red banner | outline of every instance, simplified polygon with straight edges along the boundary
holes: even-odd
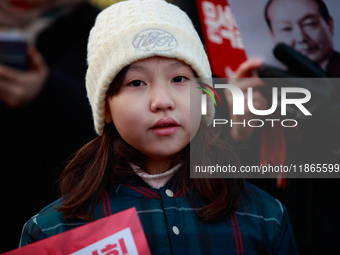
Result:
[[[230,77],[240,64],[246,60],[246,56],[244,48],[236,22],[229,6],[226,0],[196,0],[197,6],[199,13],[201,25],[207,52],[211,66],[213,75],[220,77]]]
[[[126,210],[96,221],[65,232],[40,241],[23,247],[3,254],[4,255],[62,255],[66,254],[75,255],[127,255],[142,254],[151,255],[145,235],[135,207]]]

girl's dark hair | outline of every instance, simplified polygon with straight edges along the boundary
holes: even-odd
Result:
[[[58,210],[63,213],[65,218],[80,218],[90,221],[94,221],[94,212],[95,206],[99,200],[101,195],[105,190],[123,183],[127,185],[126,180],[132,181],[138,177],[133,171],[127,162],[133,162],[137,165],[146,170],[146,159],[144,155],[125,142],[119,134],[113,123],[105,125],[103,134],[82,147],[68,164],[60,176],[60,189],[63,200],[61,205]],[[194,207],[201,207],[204,201],[204,207],[197,211],[197,216],[204,222],[216,221],[233,211],[237,209],[243,190],[243,180],[235,179],[190,179],[190,145],[187,145],[184,149],[175,155],[173,161],[169,163],[173,165],[177,162],[182,162],[181,166],[173,178],[175,178],[179,186],[185,189],[191,187],[192,192],[188,192],[186,196],[188,200]],[[213,154],[216,159],[216,153],[227,162],[231,164],[237,164],[237,159],[228,145],[224,141],[215,142],[219,137],[210,133],[205,125],[202,123],[192,143],[197,143],[193,146],[195,155],[202,160],[202,165],[209,163],[209,156]],[[119,93],[122,81],[128,68],[126,66],[115,78],[107,93],[108,96],[113,96]],[[215,139],[208,138],[212,145],[210,150],[203,151],[203,146],[198,145],[208,133]]]

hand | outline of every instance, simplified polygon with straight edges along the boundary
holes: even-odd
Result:
[[[45,83],[49,73],[49,69],[42,56],[34,47],[30,47],[28,51],[28,56],[30,64],[30,69],[27,71],[21,71],[8,67],[4,65],[0,65],[0,102],[5,104],[9,107],[14,108],[22,106],[34,100],[39,93],[43,87]]]
[[[252,94],[254,108],[260,110],[264,110],[268,109],[268,103],[266,99],[258,89],[266,84],[262,81],[259,77],[252,75],[253,70],[257,69],[263,64],[262,61],[256,60],[247,60],[238,67],[233,76],[229,81],[229,83],[238,87],[243,91],[244,97],[244,115],[233,115],[233,100],[232,95],[229,89],[225,89],[224,92],[232,118],[232,122],[243,122],[245,119],[245,127],[241,124],[237,124],[232,126],[231,131],[232,136],[235,141],[244,143],[248,141],[253,135],[255,131],[255,127],[249,127],[247,122],[251,119],[258,119],[259,117],[255,115],[249,110],[248,105],[248,94],[247,90],[249,86],[253,88],[253,96]],[[248,79],[241,79],[246,78]]]

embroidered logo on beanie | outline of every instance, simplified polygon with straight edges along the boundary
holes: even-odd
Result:
[[[146,51],[170,51],[173,49],[177,48],[178,44],[177,41],[174,36],[167,32],[163,30],[157,29],[148,29],[141,32],[135,37],[133,41],[133,45],[137,50]]]

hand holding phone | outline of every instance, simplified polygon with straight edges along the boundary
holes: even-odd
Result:
[[[0,103],[3,103],[9,107],[14,108],[22,106],[34,100],[39,93],[43,87],[45,83],[49,73],[49,68],[45,62],[43,57],[34,47],[30,47],[27,52],[29,67],[27,71],[18,70],[14,68],[1,64],[0,65]]]

